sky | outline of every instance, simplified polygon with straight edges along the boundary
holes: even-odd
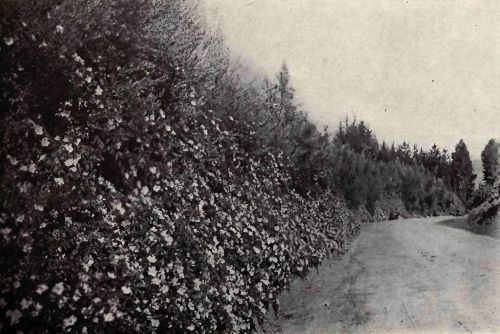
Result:
[[[297,97],[315,124],[336,128],[339,121],[347,115],[367,122],[379,140],[400,143],[404,140],[428,148],[434,143],[451,151],[460,138],[464,139],[473,158],[478,158],[489,138],[500,138],[500,1],[489,1],[367,0],[204,0],[204,9],[209,21],[221,30],[228,46],[235,55],[270,77],[274,77],[285,59],[290,70]]]

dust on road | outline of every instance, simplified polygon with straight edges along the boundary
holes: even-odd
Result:
[[[312,334],[335,333],[405,333],[409,332],[428,333],[457,332],[467,333],[500,332],[500,240],[454,227],[452,219],[440,217],[400,220],[369,224],[363,227],[360,234],[352,244],[347,254],[340,259],[329,259],[315,272],[308,276],[306,280],[295,280],[290,291],[282,295],[280,317],[274,320],[274,327],[283,333]]]

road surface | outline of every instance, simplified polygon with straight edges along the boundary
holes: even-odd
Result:
[[[358,236],[350,246],[347,254],[340,258],[327,260],[317,271],[309,275],[307,280],[295,280],[290,291],[282,295],[280,317],[269,320],[268,331],[294,334],[353,333],[500,333],[500,239],[471,232],[455,227],[456,220],[450,217],[388,221],[365,225]]]

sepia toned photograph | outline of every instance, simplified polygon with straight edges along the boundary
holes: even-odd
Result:
[[[0,334],[98,333],[223,334],[448,333],[500,333],[500,2],[479,0],[0,0]]]

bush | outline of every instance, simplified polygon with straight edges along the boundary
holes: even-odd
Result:
[[[495,184],[492,186],[483,186],[478,189],[475,194],[473,198],[473,208],[470,212],[468,216],[468,222],[474,224],[481,224],[487,221],[496,216],[500,207],[500,201],[499,184]]]
[[[205,100],[211,93],[189,74],[200,69],[179,66],[179,59],[160,56],[162,44],[146,37],[149,31],[136,17],[152,17],[159,13],[144,2],[108,0],[99,3],[74,1],[48,2],[34,8],[21,2],[9,3],[10,20],[3,22],[7,38],[2,46],[2,87],[7,88],[2,103],[8,105],[8,112],[2,115],[2,147],[1,228],[2,236],[0,265],[5,269],[0,280],[1,324],[5,331],[52,332],[67,330],[82,332],[187,332],[248,332],[254,316],[260,319],[270,305],[277,305],[279,293],[288,286],[291,275],[303,275],[331,252],[339,249],[346,238],[358,228],[357,221],[338,196],[326,190],[311,200],[300,196],[293,188],[291,161],[276,148],[263,146],[255,135],[258,125],[220,111],[211,111]],[[173,3],[165,8],[172,15],[184,8],[181,3]],[[17,16],[30,18],[25,25]]]

